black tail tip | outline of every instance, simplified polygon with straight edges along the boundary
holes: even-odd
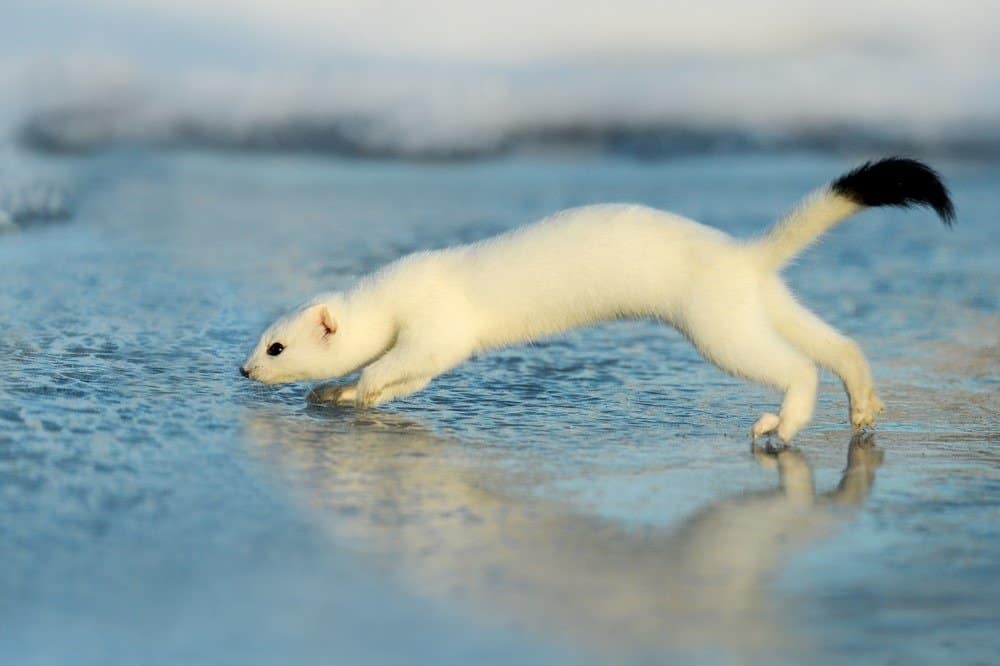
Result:
[[[955,217],[954,207],[948,191],[937,172],[927,165],[915,160],[898,157],[891,157],[867,162],[837,179],[831,186],[833,191],[863,206],[896,206],[907,207],[915,205],[928,206],[936,212],[946,226],[951,226]]]

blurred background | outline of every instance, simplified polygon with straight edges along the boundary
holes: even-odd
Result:
[[[779,663],[995,663],[1000,652],[1000,438],[1000,225],[1000,51],[998,2],[645,1],[571,2],[125,0],[7,0],[0,10],[0,664]],[[808,192],[865,160],[889,153],[919,156],[940,171],[954,195],[959,220],[949,232],[927,210],[871,210],[834,230],[785,272],[800,299],[864,347],[888,409],[874,436],[853,438],[839,381],[824,375],[814,421],[787,451],[750,450],[747,429],[780,396],[718,372],[677,333],[652,322],[617,322],[478,357],[411,397],[368,412],[305,405],[306,385],[264,387],[242,379],[236,370],[264,325],[317,292],[343,288],[405,253],[482,239],[571,206],[621,200],[665,208],[744,237],[758,233]]]
[[[718,0],[690,5],[636,0],[606,5],[558,0],[550,3],[372,2],[319,2],[245,3],[233,1],[40,0],[5,4],[0,52],[0,89],[14,130],[25,145],[48,152],[80,152],[124,143],[254,150],[286,150],[337,155],[436,158],[480,156],[516,151],[588,150],[642,157],[666,157],[683,153],[802,148],[833,150],[913,150],[995,156],[1000,112],[996,2],[968,0],[939,4],[904,1],[823,3],[782,0],[751,4]]]

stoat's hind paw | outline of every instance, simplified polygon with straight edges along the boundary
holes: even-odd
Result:
[[[356,385],[330,385],[328,384],[315,387],[307,394],[306,399],[309,404],[322,404],[353,405],[355,404],[357,392]]]
[[[772,413],[764,413],[758,419],[751,428],[751,435],[753,440],[765,435],[776,433],[778,427],[780,423],[780,417]]]
[[[858,431],[875,426],[877,416],[883,412],[885,408],[884,404],[872,390],[865,399],[851,405],[851,422],[854,429]]]

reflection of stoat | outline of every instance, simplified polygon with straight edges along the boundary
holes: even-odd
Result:
[[[511,494],[510,487],[519,485],[504,468],[494,468],[478,456],[473,466],[464,457],[464,447],[394,415],[368,413],[355,422],[255,417],[247,434],[262,446],[261,455],[298,481],[310,505],[328,520],[332,532],[421,594],[482,612],[482,619],[515,625],[596,651],[642,650],[711,645],[738,651],[783,649],[796,640],[770,603],[765,584],[792,554],[835,530],[850,514],[830,505],[859,504],[867,495],[882,457],[867,434],[853,439],[841,486],[832,493],[816,496],[807,460],[797,450],[755,451],[761,464],[779,468],[781,489],[740,495],[710,503],[674,529],[647,527],[630,529],[620,523],[572,512],[546,501]]]
[[[334,378],[364,368],[359,381],[327,396],[333,401],[361,406],[373,405],[418,391],[436,377],[482,350],[528,341],[603,320],[633,317],[658,319],[679,329],[707,359],[729,373],[784,390],[780,415],[764,413],[752,427],[755,436],[773,432],[787,442],[811,419],[816,395],[817,364],[829,368],[843,380],[850,402],[850,420],[857,429],[872,424],[882,406],[873,389],[869,366],[858,346],[797,302],[778,275],[779,269],[830,227],[867,206],[932,206],[947,224],[954,214],[948,194],[935,172],[917,161],[891,158],[861,166],[814,194],[759,239],[744,242],[680,216],[639,206],[597,205],[564,211],[535,224],[478,243],[407,256],[362,281],[349,292],[323,295],[268,327],[241,370],[245,376],[267,383]]]

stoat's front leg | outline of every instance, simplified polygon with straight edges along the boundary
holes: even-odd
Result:
[[[306,400],[311,404],[317,404],[328,403],[342,405],[354,405],[356,400],[357,390],[357,384],[341,385],[335,385],[325,384],[313,388],[307,395]]]
[[[400,334],[394,347],[363,370],[354,395],[355,404],[359,407],[373,406],[417,391],[423,388],[435,377],[454,367],[468,358],[471,352],[461,341],[438,336],[433,337],[407,331]]]

